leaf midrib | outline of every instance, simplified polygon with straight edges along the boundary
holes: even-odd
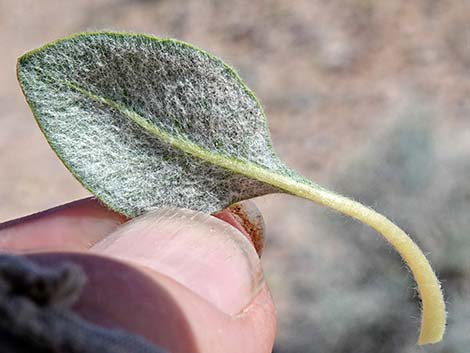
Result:
[[[268,184],[286,192],[299,195],[299,191],[304,185],[287,176],[277,173],[253,163],[249,163],[232,156],[226,156],[216,153],[198,145],[187,139],[182,138],[178,138],[166,132],[155,125],[150,123],[139,114],[130,108],[109,98],[97,94],[72,82],[68,82],[68,86],[85,96],[90,98],[95,101],[102,103],[116,110],[149,133],[172,147],[199,159],[225,169]]]

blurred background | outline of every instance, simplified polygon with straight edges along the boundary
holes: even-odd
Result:
[[[424,348],[416,347],[419,325],[419,302],[411,276],[400,259],[382,239],[364,226],[306,201],[283,195],[266,196],[255,200],[264,215],[268,230],[268,240],[263,262],[278,310],[278,333],[274,353],[354,353],[469,352],[470,339],[470,2],[455,0],[376,1],[370,0],[193,0],[90,0],[74,1],[0,0],[0,222],[83,197],[89,196],[53,154],[37,127],[21,93],[15,77],[16,58],[24,52],[65,35],[86,30],[108,29],[132,31],[182,39],[216,54],[237,68],[241,76],[257,94],[265,108],[277,152],[288,165],[321,184],[372,206],[395,221],[409,232],[426,253],[443,283],[449,314],[448,332],[443,343]]]

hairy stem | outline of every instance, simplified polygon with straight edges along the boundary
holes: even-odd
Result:
[[[420,249],[406,233],[387,218],[370,208],[365,206],[360,203],[326,190],[315,188],[302,184],[289,187],[288,191],[302,197],[326,206],[358,220],[370,226],[382,235],[396,250],[401,256],[411,271],[416,281],[422,304],[422,309],[421,328],[418,343],[421,345],[439,342],[442,340],[445,329],[446,321],[446,314],[445,305],[440,284],[427,259]]]

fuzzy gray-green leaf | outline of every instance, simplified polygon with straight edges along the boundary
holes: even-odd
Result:
[[[26,97],[42,130],[52,147],[64,163],[82,184],[110,207],[129,216],[135,216],[150,208],[172,206],[189,208],[207,212],[219,210],[239,200],[278,191],[274,187],[191,155],[169,143],[142,126],[147,125],[180,142],[196,145],[211,155],[255,165],[282,174],[290,173],[273,152],[264,114],[255,96],[242,82],[236,73],[219,59],[186,43],[142,35],[102,32],[81,34],[54,42],[20,57],[18,65],[18,77]],[[141,125],[130,119],[130,115],[136,116]]]
[[[23,56],[18,62],[18,78],[29,103],[47,139],[64,163],[85,186],[110,207],[129,216],[135,216],[154,207],[184,207],[207,212],[217,211],[239,200],[281,190],[322,204],[364,222],[379,232],[397,249],[415,276],[423,304],[420,344],[435,343],[442,339],[446,321],[445,305],[439,283],[426,258],[409,236],[384,216],[359,203],[324,189],[298,175],[283,165],[273,152],[263,112],[257,100],[231,68],[214,56],[181,42],[145,36],[102,32],[83,34],[60,40]]]

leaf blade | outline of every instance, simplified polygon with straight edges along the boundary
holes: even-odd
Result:
[[[72,157],[68,152],[71,144],[64,143],[60,138],[65,139],[61,135],[61,131],[67,128],[64,124],[50,127],[50,121],[58,120],[57,116],[51,116],[50,106],[54,104],[56,97],[60,97],[65,94],[68,100],[59,107],[54,107],[58,112],[52,113],[62,114],[63,119],[69,119],[68,123],[77,125],[76,121],[87,120],[82,125],[78,124],[77,131],[88,123],[92,125],[97,123],[96,119],[107,119],[106,114],[111,121],[112,120],[111,124],[114,129],[132,130],[133,137],[138,140],[139,131],[135,127],[131,127],[122,122],[118,122],[118,118],[110,116],[114,113],[107,110],[104,114],[96,108],[93,112],[95,117],[88,116],[86,120],[78,114],[71,118],[67,116],[64,106],[76,106],[83,103],[69,91],[74,89],[69,84],[80,86],[72,79],[71,81],[69,70],[71,65],[68,63],[64,65],[60,62],[57,66],[64,66],[68,76],[63,77],[63,72],[56,73],[54,68],[49,68],[48,76],[45,79],[44,68],[50,66],[47,60],[52,55],[66,55],[62,52],[69,46],[77,45],[76,41],[55,49],[54,45],[67,43],[68,39],[56,42],[52,45],[47,45],[45,49],[53,49],[52,53],[39,50],[34,51],[20,59],[18,67],[18,74],[21,85],[41,128],[46,136],[48,141],[64,163],[84,186],[102,199],[112,208],[129,216],[134,216],[143,212],[148,208],[162,206],[172,204],[170,199],[162,197],[160,202],[156,202],[155,198],[151,201],[142,204],[135,210],[131,204],[127,204],[123,207],[117,206],[115,202],[108,200],[113,197],[107,190],[101,190],[100,188],[107,180],[100,180],[100,173],[94,172],[89,168],[77,166],[76,160],[78,154],[82,153],[88,146],[82,145],[81,150],[75,150]],[[214,186],[209,192],[213,194],[211,199],[211,195],[203,197],[205,190],[200,190],[196,197],[192,197],[193,200],[208,198],[212,200],[206,203],[212,204],[219,199],[222,199],[217,204],[209,209],[199,204],[192,204],[189,202],[178,203],[180,207],[186,207],[193,208],[208,212],[215,211],[241,199],[252,197],[274,191],[272,187],[267,186],[253,180],[249,180],[245,178],[241,178],[225,171],[213,171],[212,174],[217,174],[211,179],[216,180],[226,180],[226,185],[221,186],[217,182],[217,188],[223,191],[218,192]],[[257,123],[251,125],[257,125],[254,130],[263,136],[263,149],[271,144],[267,128],[262,111],[257,100],[253,98],[253,94],[245,86],[240,84],[240,80],[238,76],[232,76],[233,84],[239,84],[238,90],[246,94],[250,101],[251,107],[257,107],[257,121],[261,117],[261,124]],[[42,83],[48,87],[37,90],[43,92],[49,90],[51,91],[48,97],[48,103],[40,105],[44,101],[43,97],[34,97],[34,87],[30,87],[32,81],[37,84],[38,79],[43,81]],[[176,156],[173,156],[173,161],[180,158],[181,162],[180,170],[174,173],[166,172],[165,179],[174,178],[180,180],[185,178],[177,178],[184,166],[191,166],[191,161],[180,154]],[[179,185],[179,182],[169,183],[161,185],[154,180],[154,183],[145,183],[140,189],[142,190],[147,189],[173,189]],[[266,163],[282,165],[269,147],[262,157]],[[94,37],[98,36],[100,39],[104,35],[104,40],[119,38],[126,38],[125,34],[96,33],[91,35]],[[39,59],[31,66],[30,64],[29,70],[36,74],[36,77],[29,72],[25,72],[28,68],[24,61],[36,55],[40,55]],[[160,43],[175,44],[170,40],[161,40],[137,35],[132,38],[143,38]],[[223,66],[219,69],[232,75],[233,70],[218,60],[214,63]],[[124,197],[131,198],[133,193],[138,193],[135,187],[131,192],[126,195],[119,195],[119,202],[125,204]],[[166,155],[171,155],[167,147],[160,144],[156,146],[153,146],[152,150],[166,150]],[[200,165],[196,168],[197,172],[184,174],[187,176],[191,173],[193,176],[200,175],[205,175],[199,171],[208,167]],[[235,144],[229,141],[232,145],[228,146],[232,152],[240,153]],[[81,140],[86,140],[91,146],[95,142],[86,136],[81,136]],[[124,172],[122,168],[114,168],[113,172],[117,175]],[[103,163],[92,159],[88,165],[98,164]],[[231,197],[222,200],[223,193],[228,194],[232,193]],[[194,180],[192,184],[202,184],[204,180],[200,178],[201,180]],[[72,38],[72,40],[81,39],[88,36],[81,35]],[[110,100],[108,98],[107,103],[115,108],[120,102],[118,101],[113,104],[109,104]],[[124,183],[121,186],[128,189],[132,189],[131,185]],[[129,165],[132,165],[132,161],[136,159],[135,153],[132,158],[129,158]],[[233,194],[233,185],[239,189],[238,193]],[[112,140],[110,144],[116,148],[117,142]],[[253,150],[250,155],[256,157],[257,150]],[[72,77],[74,78],[81,77],[82,71]],[[238,128],[238,135],[241,135],[244,129]],[[86,71],[90,71],[90,66],[86,63],[81,66],[88,66]],[[205,59],[213,60],[212,57],[203,55]],[[187,45],[184,49],[189,49],[193,50],[193,47]],[[170,126],[167,130],[174,132],[173,126]],[[142,118],[140,122],[150,120],[149,118]],[[233,123],[230,127],[233,133],[235,127]],[[80,114],[90,113],[88,111],[80,111]],[[97,138],[97,131],[91,131]],[[187,44],[176,42],[183,47]],[[119,137],[115,136],[111,139],[119,140]],[[157,169],[158,166],[154,164],[152,169]],[[96,149],[100,147],[95,144],[93,148]],[[90,153],[80,157],[89,157]],[[109,157],[106,163],[112,163]],[[113,175],[108,175],[109,179],[113,179]],[[107,142],[103,141],[102,145],[106,146]],[[72,54],[79,55],[75,53],[68,53],[69,57]],[[141,175],[141,179],[145,179],[145,175]],[[187,193],[183,189],[180,193]],[[144,154],[150,152],[140,151]],[[77,145],[82,141],[76,141]],[[121,148],[121,154],[125,152]],[[57,54],[58,50],[62,53]],[[104,43],[100,42],[99,46]],[[110,55],[108,52],[105,56]],[[95,58],[99,62],[99,58]],[[187,197],[187,201],[191,198]]]

